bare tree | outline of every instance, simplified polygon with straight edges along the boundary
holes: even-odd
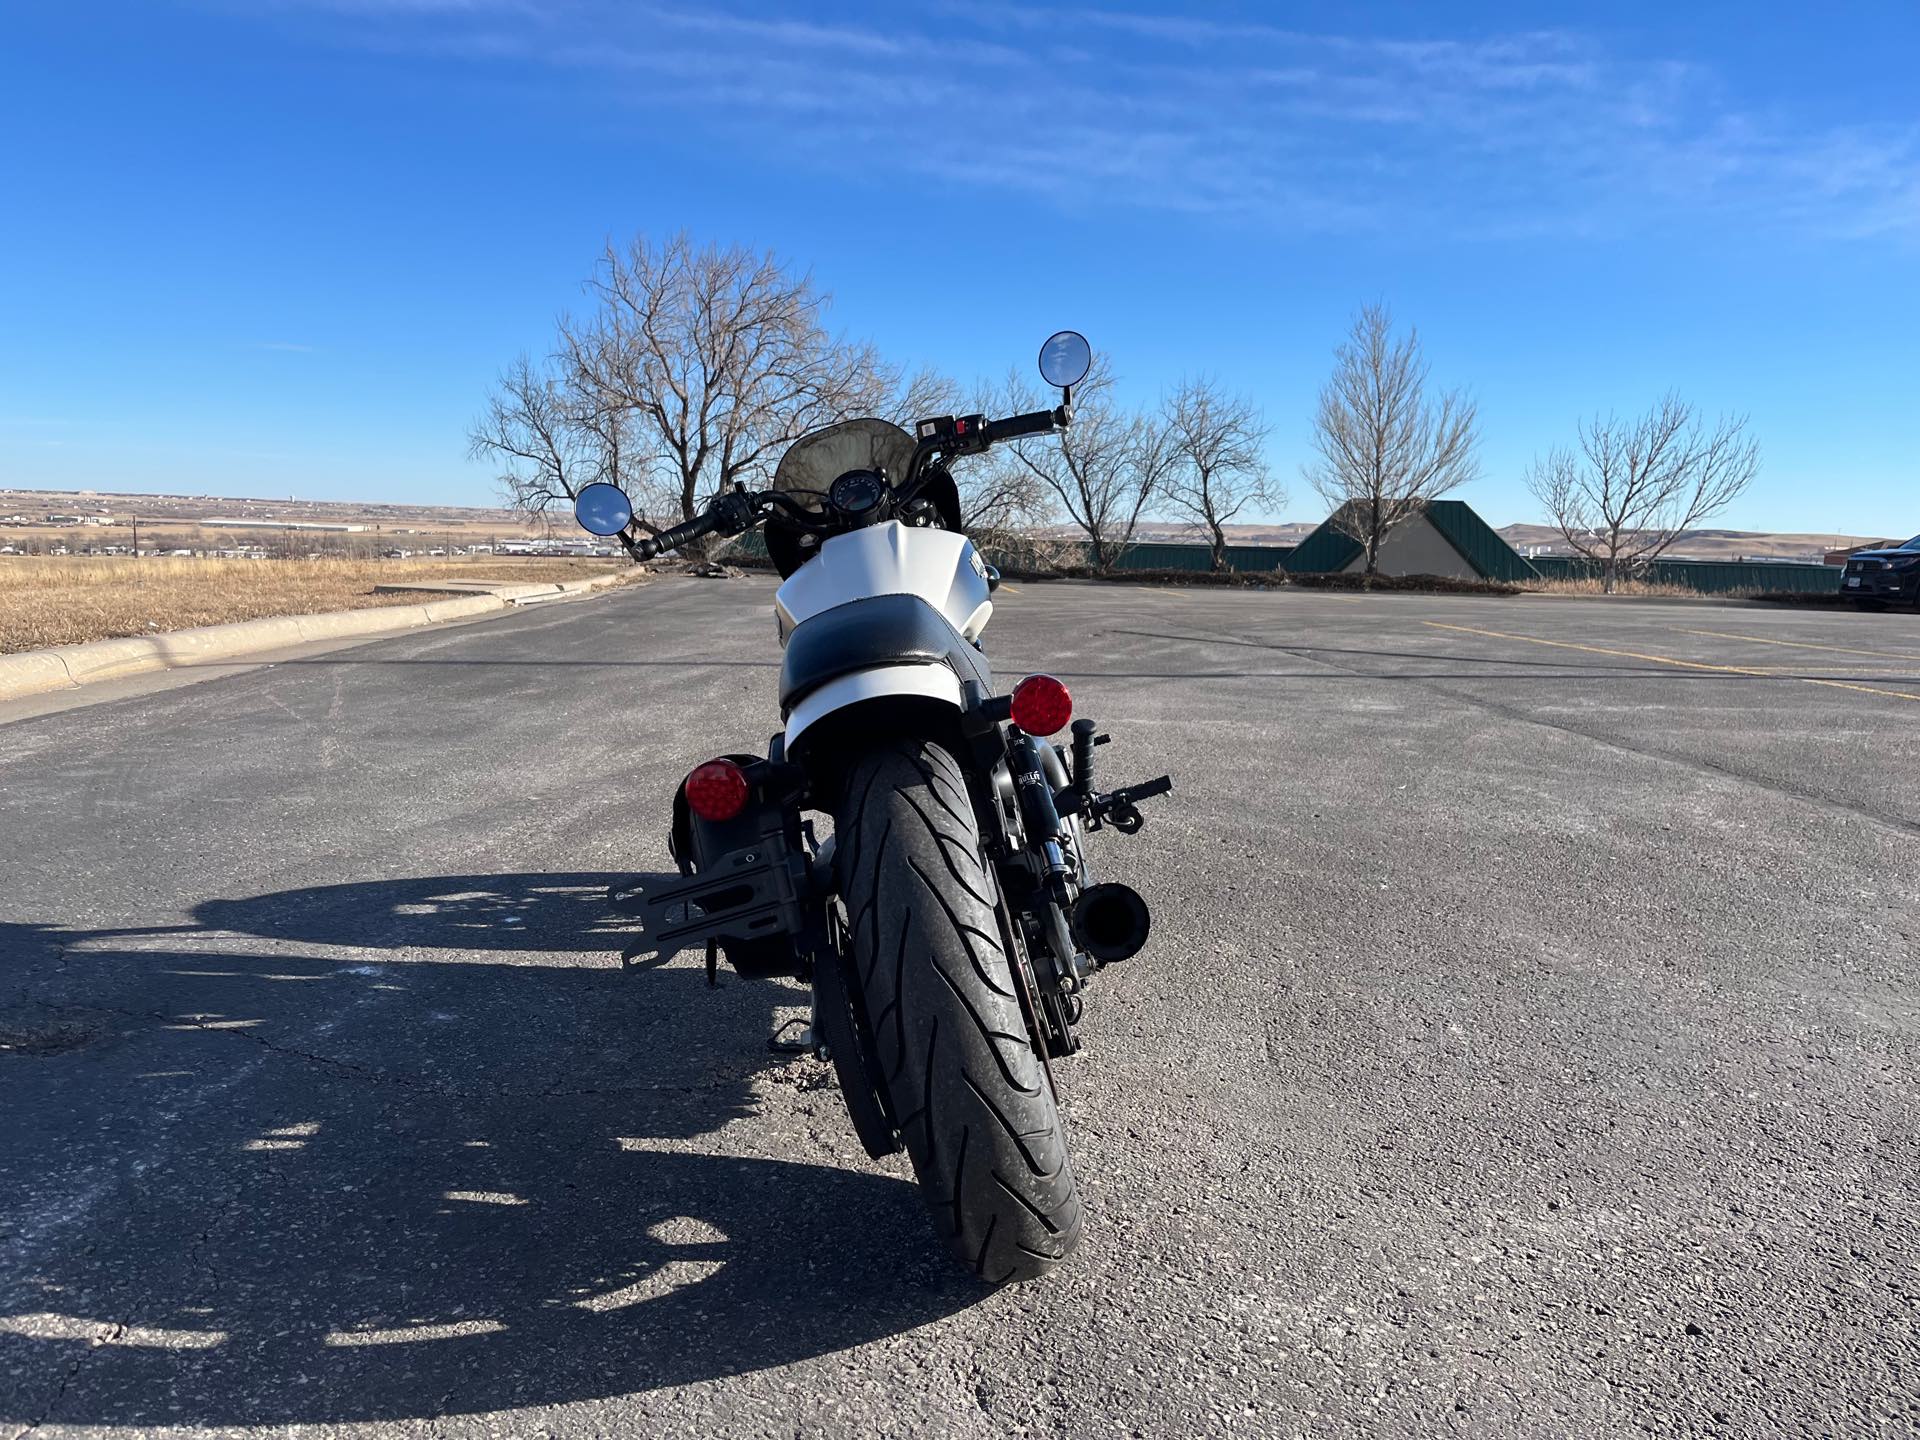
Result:
[[[1017,534],[1046,524],[1058,514],[1053,490],[1034,470],[1004,446],[967,459],[953,467],[965,528],[977,545],[993,544],[1006,548]]]
[[[1478,477],[1476,405],[1462,389],[1447,390],[1432,404],[1425,397],[1429,370],[1415,330],[1396,340],[1390,313],[1382,304],[1365,305],[1354,320],[1347,340],[1337,348],[1334,373],[1321,392],[1313,424],[1313,444],[1320,458],[1303,468],[1305,476],[1332,508],[1333,524],[1364,547],[1366,574],[1377,574],[1381,543],[1402,523],[1423,511],[1427,503]]]
[[[1014,441],[1006,448],[1026,472],[1040,482],[1088,539],[1094,570],[1108,572],[1131,543],[1142,513],[1163,488],[1176,459],[1169,428],[1156,417],[1123,411],[1113,399],[1113,376],[1104,358],[1096,356],[1090,374],[1073,390],[1073,423],[1061,433]],[[997,407],[1009,414],[1040,409],[1042,403],[1025,379],[1015,372],[1000,391]]]
[[[615,483],[639,498],[654,488],[652,458],[634,435],[631,417],[620,407],[606,405],[569,384],[570,375],[557,375],[521,355],[506,368],[469,436],[469,455],[499,464],[498,481],[508,506],[544,524],[553,507],[569,508],[582,487],[595,482]]]
[[[948,376],[926,367],[894,379],[894,391],[883,407],[873,413],[911,432],[918,420],[956,412],[962,404],[960,387]]]
[[[534,515],[564,500],[568,505],[581,488],[599,475],[599,458],[591,453],[571,420],[569,397],[553,375],[535,367],[526,355],[519,356],[503,371],[482,416],[469,431],[469,455],[476,460],[492,460],[501,466],[498,480],[504,501],[512,508]]]
[[[1225,571],[1228,567],[1226,527],[1248,504],[1269,507],[1284,503],[1284,492],[1272,487],[1261,450],[1269,430],[1262,417],[1247,398],[1225,394],[1213,378],[1183,379],[1163,406],[1162,416],[1175,456],[1164,494],[1172,509],[1204,526],[1210,539],[1212,570]]]
[[[1760,465],[1758,443],[1746,436],[1746,417],[1722,416],[1709,428],[1677,394],[1668,392],[1642,417],[1625,420],[1613,415],[1580,423],[1577,452],[1556,448],[1532,464],[1526,483],[1573,551],[1602,567],[1606,593],[1614,593],[1620,578],[1650,564],[1688,530],[1731,503],[1753,483]]]
[[[656,245],[639,236],[624,253],[609,246],[588,288],[597,305],[590,320],[561,322],[561,357],[574,393],[601,398],[603,410],[625,412],[658,457],[679,519],[692,518],[706,497],[736,483],[763,480],[790,441],[825,424],[858,415],[883,414],[913,388],[869,346],[830,336],[822,320],[830,298],[771,254],[735,247],[697,246],[683,234]]]

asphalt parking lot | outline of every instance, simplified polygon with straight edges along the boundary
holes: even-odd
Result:
[[[0,1436],[274,1431],[378,1435],[1866,1436],[1920,1431],[1920,1000],[1920,617],[1671,604],[1019,585],[1007,589],[988,644],[1001,675],[1051,669],[1113,734],[1106,774],[1176,777],[1137,838],[1104,837],[1096,861],[1155,905],[1155,940],[1091,992],[1084,1052],[1060,1073],[1089,1232],[1078,1261],[1040,1284],[983,1293],[936,1250],[903,1165],[872,1166],[855,1144],[825,1066],[772,1058],[764,1040],[800,993],[728,976],[711,992],[694,960],[622,975],[599,893],[611,876],[666,869],[663,806],[686,767],[771,732],[777,652],[764,581],[675,581],[68,708],[0,712]]]

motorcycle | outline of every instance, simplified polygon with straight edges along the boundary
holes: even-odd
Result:
[[[791,977],[811,984],[812,1022],[797,1039],[773,1047],[831,1061],[857,1138],[874,1159],[907,1151],[938,1231],[976,1276],[993,1283],[1037,1277],[1067,1256],[1081,1239],[1082,1210],[1058,1110],[1052,1065],[1077,1051],[1086,987],[1100,969],[1135,955],[1150,935],[1150,908],[1129,886],[1093,883],[1086,848],[1091,833],[1141,829],[1140,802],[1172,790],[1170,777],[1103,791],[1096,782],[1095,749],[1108,741],[1055,677],[1034,673],[999,695],[980,642],[1001,579],[965,536],[951,464],[1009,439],[1050,434],[1072,423],[1072,390],[1089,372],[1092,351],[1077,332],[1059,332],[1041,348],[1041,375],[1062,394],[1058,407],[996,420],[977,414],[920,420],[913,435],[883,420],[850,420],[801,437],[784,455],[765,493],[737,485],[683,525],[637,537],[632,502],[613,484],[584,486],[574,508],[586,531],[620,540],[637,560],[759,525],[782,580],[773,603],[783,654],[778,697],[784,725],[764,754],[726,754],[693,767],[674,795],[669,843],[680,877],[613,887],[611,903],[644,924],[623,960],[705,944],[710,980],[720,952],[744,977]],[[824,841],[808,812],[831,818]]]

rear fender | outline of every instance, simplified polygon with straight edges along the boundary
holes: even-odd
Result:
[[[813,805],[832,810],[849,762],[887,740],[908,737],[922,738],[944,745],[964,760],[969,753],[962,735],[963,698],[960,683],[949,668],[937,665],[889,666],[840,678],[808,696],[790,715],[786,735],[787,755],[807,773]]]
[[[875,702],[898,701],[931,701],[948,709],[955,724],[963,707],[961,681],[948,665],[937,663],[911,663],[875,667],[843,675],[818,687],[798,702],[787,717],[784,742],[788,754],[797,756],[805,747],[801,738],[830,719],[844,725],[846,712],[855,710],[872,711]]]

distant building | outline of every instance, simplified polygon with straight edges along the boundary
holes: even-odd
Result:
[[[221,517],[201,520],[195,523],[207,528],[267,529],[282,531],[345,533],[358,533],[368,530],[368,525],[343,523]]]
[[[1392,576],[1431,575],[1463,579],[1482,579],[1517,583],[1539,578],[1533,567],[1464,502],[1452,500],[1428,501],[1420,512],[1389,532],[1379,552],[1379,574]],[[1365,568],[1365,547],[1341,528],[1338,522],[1351,503],[1312,532],[1282,563],[1288,573],[1361,573]]]
[[[1852,556],[1863,551],[1896,547],[1902,542],[1898,540],[1876,540],[1846,549],[1830,550],[1824,553],[1823,563],[1830,566],[1843,567]]]

